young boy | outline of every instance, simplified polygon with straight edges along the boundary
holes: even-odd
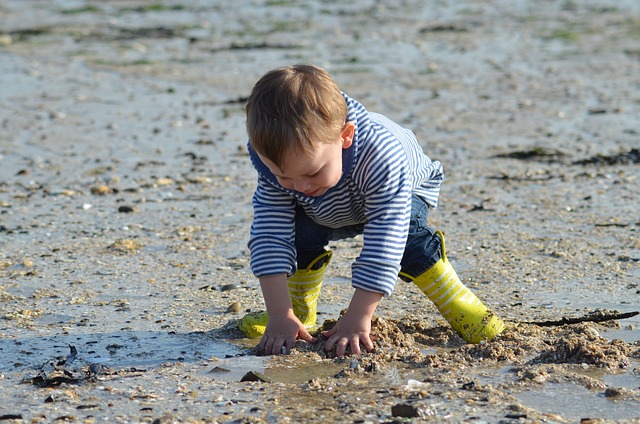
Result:
[[[253,197],[254,215],[249,244],[252,270],[259,279],[267,311],[243,317],[240,328],[249,337],[261,337],[259,348],[266,354],[279,354],[292,348],[297,338],[311,342],[315,340],[305,328],[316,324],[316,305],[324,273],[332,253],[324,248],[331,241],[363,234],[364,244],[359,256],[352,265],[352,283],[355,291],[346,312],[332,329],[323,333],[327,352],[335,348],[337,357],[347,353],[360,354],[362,345],[368,352],[374,348],[370,335],[372,315],[384,295],[391,295],[398,277],[414,282],[436,305],[455,330],[468,342],[475,343],[493,338],[503,330],[504,323],[493,314],[462,284],[446,258],[442,233],[427,226],[428,209],[436,207],[443,176],[442,165],[425,156],[412,132],[399,126],[382,115],[368,112],[360,103],[344,94],[326,71],[312,65],[297,65],[269,71],[255,84],[246,106],[250,158],[258,173],[258,185]]]

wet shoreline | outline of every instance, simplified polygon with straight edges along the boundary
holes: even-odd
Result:
[[[351,417],[358,422],[387,422],[404,419],[491,422],[572,422],[588,418],[605,422],[639,422],[640,320],[638,316],[600,323],[586,322],[546,327],[520,323],[585,317],[596,311],[638,311],[640,264],[638,197],[638,150],[640,9],[633,1],[438,3],[387,4],[364,1],[342,4],[319,2],[151,3],[134,0],[96,3],[7,0],[0,7],[0,416],[4,421],[237,422],[328,422]],[[245,312],[263,308],[258,285],[249,271],[247,241],[255,176],[245,152],[243,102],[254,81],[269,68],[296,62],[314,62],[328,69],[347,93],[415,131],[429,156],[444,163],[446,178],[438,209],[430,215],[433,225],[446,231],[450,258],[464,282],[511,326],[495,343],[467,346],[447,327],[435,309],[411,285],[399,282],[393,295],[383,301],[376,315],[382,319],[377,353],[335,360],[302,343],[292,355],[269,359],[253,355],[251,340],[242,340],[234,325]],[[334,257],[319,301],[320,321],[335,319],[350,299],[350,265],[363,241],[357,239],[333,243]],[[32,381],[45,367],[47,377],[60,384],[38,386]],[[265,376],[265,381],[240,381],[249,370]],[[78,352],[70,362],[70,345]]]

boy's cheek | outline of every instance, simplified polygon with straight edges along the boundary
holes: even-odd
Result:
[[[276,178],[279,184],[285,188],[289,189],[293,189],[293,184],[289,183],[291,182],[287,180],[283,180],[279,178]]]

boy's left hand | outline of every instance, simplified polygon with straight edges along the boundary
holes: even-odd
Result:
[[[351,354],[361,354],[360,343],[364,346],[367,351],[372,351],[374,348],[370,335],[371,329],[371,320],[375,310],[383,295],[381,293],[371,292],[360,289],[356,289],[346,313],[342,316],[334,327],[330,330],[323,332],[323,336],[329,339],[325,344],[325,351],[331,351],[335,347],[337,356],[344,356],[349,345]]]
[[[323,336],[329,339],[325,342],[325,350],[330,351],[336,348],[336,356],[344,356],[346,352],[348,346],[352,354],[361,354],[360,343],[364,346],[368,352],[374,349],[373,343],[370,337],[371,325],[371,319],[368,317],[357,317],[349,316],[349,310],[343,317],[339,319],[336,325],[330,330],[323,332]]]

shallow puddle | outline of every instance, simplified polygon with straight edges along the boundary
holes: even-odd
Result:
[[[589,418],[622,419],[638,416],[638,401],[624,396],[617,396],[615,392],[622,391],[633,393],[640,388],[640,363],[633,359],[626,369],[614,370],[592,367],[582,370],[573,368],[574,376],[585,376],[601,382],[609,389],[600,389],[596,388],[590,390],[579,384],[573,383],[558,383],[546,382],[530,386],[524,391],[512,393],[515,398],[525,406],[536,410],[544,414],[556,414],[570,420]],[[475,368],[468,371],[467,377],[479,385],[497,387],[517,384],[516,366],[502,366]],[[571,378],[571,371],[563,377],[567,379]],[[615,394],[606,394],[610,389]]]
[[[213,357],[222,358],[241,354],[243,349],[227,342],[212,340],[202,334],[194,333],[183,334],[156,332],[138,332],[98,333],[80,335],[58,336],[35,338],[10,338],[0,339],[0,351],[2,355],[0,370],[17,369],[38,369],[43,365],[69,354],[71,345],[78,350],[77,365],[92,364],[99,364],[116,369],[132,367],[153,367],[168,362],[193,362],[199,360],[207,360]]]
[[[640,390],[640,362],[634,360],[629,368],[629,369],[622,372],[606,374],[602,377],[602,381],[613,387],[620,387],[632,390]]]
[[[393,295],[383,301],[375,314],[393,319],[420,318],[407,332],[416,342],[390,331],[374,371],[354,370],[350,361],[320,360],[308,350],[277,358],[248,355],[257,340],[238,340],[229,326],[246,312],[264,306],[250,267],[247,246],[256,176],[247,156],[243,101],[259,76],[273,66],[310,59],[326,65],[348,92],[415,131],[430,157],[442,161],[447,173],[439,207],[429,219],[448,233],[449,256],[462,279],[508,322],[535,322],[585,316],[598,309],[625,312],[638,311],[639,250],[637,213],[637,96],[629,95],[637,74],[639,51],[630,34],[638,34],[638,0],[587,2],[444,2],[407,8],[388,2],[357,1],[328,7],[325,2],[193,2],[173,7],[139,1],[101,2],[4,0],[0,9],[0,105],[0,417],[21,416],[22,421],[241,422],[318,421],[390,422],[413,418],[393,415],[392,407],[401,402],[417,415],[422,407],[451,422],[503,422],[525,415],[528,422],[550,420],[537,412],[559,414],[560,420],[638,418],[640,387],[640,316],[599,324],[529,328],[488,345],[470,349],[446,329],[436,311],[413,286],[399,283]],[[332,242],[335,253],[321,296],[318,321],[337,318],[351,298],[351,264],[362,248],[362,240]],[[66,361],[61,386],[20,384],[51,364]],[[249,371],[265,376],[267,383],[240,382]],[[86,378],[94,363],[114,370]],[[517,410],[513,396],[530,409]]]
[[[213,375],[216,380],[228,382],[239,382],[248,372],[255,373],[270,383],[301,384],[317,378],[324,378],[333,376],[345,368],[344,364],[336,364],[329,361],[324,361],[312,364],[307,361],[300,361],[292,358],[290,361],[280,358],[276,361],[271,357],[259,357],[249,355],[223,359],[214,362],[212,369],[208,372]]]
[[[528,390],[514,395],[518,400],[525,405],[545,413],[562,415],[565,419],[576,420],[591,418],[622,419],[636,417],[638,413],[638,405],[637,401],[621,400],[606,397],[602,392],[594,392],[575,384],[547,384],[539,390]]]

